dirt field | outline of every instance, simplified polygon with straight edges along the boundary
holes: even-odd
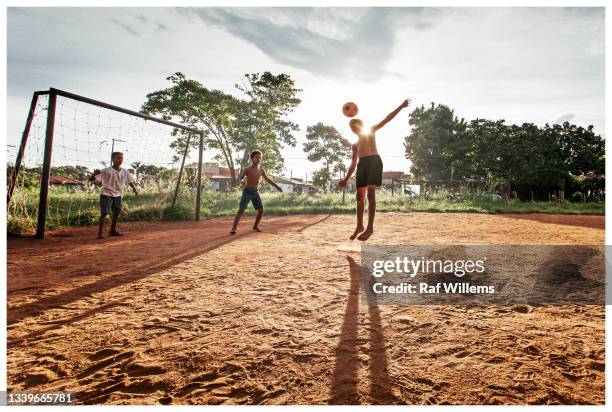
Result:
[[[360,253],[348,240],[354,226],[354,216],[344,215],[264,217],[262,234],[248,231],[253,218],[244,218],[237,236],[228,236],[229,219],[163,224],[138,223],[121,226],[126,236],[96,241],[94,227],[54,233],[45,240],[8,239],[8,387],[13,390],[63,390],[76,392],[78,403],[135,404],[328,404],[396,404],[524,404],[604,404],[604,306],[402,306],[363,304],[359,298]],[[451,214],[391,214],[379,214],[370,244],[510,244],[591,245],[604,243],[604,216],[576,216]]]

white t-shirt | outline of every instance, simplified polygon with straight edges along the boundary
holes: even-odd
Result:
[[[123,191],[123,187],[127,184],[135,182],[135,178],[129,173],[127,169],[123,168],[116,170],[112,167],[109,167],[102,170],[95,178],[96,181],[102,184],[101,194],[114,197],[122,196]]]

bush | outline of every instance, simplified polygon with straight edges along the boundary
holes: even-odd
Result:
[[[167,206],[163,209],[162,214],[162,221],[167,221],[193,220],[194,216],[191,208],[186,206],[178,204],[174,206]]]
[[[584,200],[584,196],[582,192],[578,191],[575,191],[571,196],[571,201],[574,202],[581,202]]]

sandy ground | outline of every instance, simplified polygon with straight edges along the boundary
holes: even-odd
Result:
[[[264,217],[262,234],[248,231],[253,218],[244,218],[237,236],[228,236],[229,219],[218,219],[201,222],[122,224],[126,236],[96,241],[94,227],[53,233],[46,240],[8,239],[8,387],[13,390],[62,390],[76,392],[78,403],[135,404],[369,404],[526,404],[602,404],[604,400],[604,306],[403,306],[364,304],[359,301],[360,259],[358,244],[348,241],[355,219],[348,215]],[[379,214],[371,244],[512,244],[591,245],[604,243],[604,216],[576,216],[451,214],[389,214]]]

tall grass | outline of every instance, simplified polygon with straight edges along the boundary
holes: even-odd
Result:
[[[516,199],[506,200],[494,194],[458,193],[439,192],[435,194],[415,197],[392,196],[382,190],[377,196],[377,210],[381,212],[448,212],[585,214],[604,215],[604,202],[575,203],[539,202],[522,202]],[[150,190],[142,192],[138,197],[126,192],[124,199],[124,212],[120,219],[124,221],[154,221],[189,220],[194,218],[195,197],[193,192],[184,189],[180,194],[176,206],[171,206],[172,190]],[[346,194],[344,204],[340,193],[309,195],[302,195],[287,193],[262,193],[266,214],[273,215],[339,213],[354,213],[356,202],[354,194]],[[99,217],[99,192],[69,192],[62,189],[52,189],[49,193],[47,229],[54,229],[95,224]],[[8,211],[8,231],[14,233],[32,233],[35,229],[38,205],[38,190],[18,190],[14,195]],[[204,192],[201,198],[201,214],[203,218],[209,217],[230,216],[235,213],[241,196],[241,192],[223,193]],[[249,206],[245,214],[251,215],[256,212]]]

